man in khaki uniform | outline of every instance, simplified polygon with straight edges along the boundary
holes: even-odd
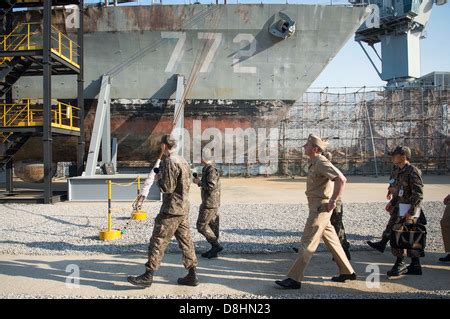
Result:
[[[447,256],[439,258],[439,261],[444,262],[450,262],[450,195],[449,193],[444,200],[444,205],[446,205],[445,211],[440,223],[441,224],[441,228],[444,244],[445,251],[447,254]]]
[[[336,208],[333,210],[330,221],[333,226],[334,227],[343,248],[346,255],[349,260],[351,260],[350,249],[350,243],[348,242],[343,222],[343,205],[342,201],[339,197],[336,201]],[[331,163],[332,159],[332,155],[331,152],[324,152],[323,154]],[[298,248],[293,248],[294,251],[298,253]],[[338,172],[343,174],[340,171]]]
[[[162,205],[159,213],[156,218],[153,231],[148,250],[148,261],[145,265],[146,269],[145,273],[139,276],[129,276],[127,279],[131,284],[142,287],[150,287],[153,281],[153,275],[154,271],[158,270],[166,248],[174,235],[182,251],[183,265],[188,271],[188,276],[178,279],[178,284],[183,285],[194,286],[198,285],[198,279],[196,273],[197,260],[195,252],[195,248],[191,237],[188,216],[190,205],[189,200],[190,178],[190,169],[188,164],[182,156],[177,155],[176,142],[172,136],[168,135],[164,135],[161,141],[161,155],[164,154],[165,158],[161,161],[160,172],[156,175],[155,179],[163,195]]]
[[[311,134],[308,138],[307,143],[303,146],[306,154],[310,159],[310,163],[307,180],[306,191],[309,208],[309,215],[306,222],[297,258],[288,273],[287,278],[281,281],[276,281],[276,284],[286,289],[299,289],[306,269],[322,238],[326,245],[331,252],[341,274],[331,279],[339,283],[348,280],[356,280],[356,275],[343,249],[335,230],[330,221],[332,212],[336,207],[336,199],[341,198],[346,179],[339,170],[334,167],[321,153],[325,150],[327,143],[320,138]]]

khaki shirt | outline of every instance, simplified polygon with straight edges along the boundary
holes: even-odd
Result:
[[[320,155],[315,158],[311,160],[308,172],[307,179],[306,191],[305,193],[309,201],[313,201],[318,200],[323,201],[328,200],[331,198],[333,191],[333,185],[332,180],[338,177],[340,171],[327,159],[322,155]]]

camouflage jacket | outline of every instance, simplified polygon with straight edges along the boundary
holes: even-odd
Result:
[[[410,212],[413,213],[416,208],[419,207],[423,199],[423,187],[422,174],[420,170],[411,164],[407,164],[404,168],[395,167],[391,174],[390,186],[389,191],[392,193],[393,197],[390,203],[394,207],[401,203],[404,204],[411,204]]]
[[[219,173],[217,169],[214,164],[208,164],[203,167],[201,180],[198,185],[201,189],[201,193],[202,203],[203,208],[218,208],[220,205],[220,197],[221,187]]]
[[[175,154],[166,157],[161,163],[160,168],[160,178],[158,181],[158,185],[163,195],[163,200],[160,213],[163,213],[173,215],[183,215],[188,214],[190,205],[189,200],[190,178],[190,169],[188,164],[183,157]]]

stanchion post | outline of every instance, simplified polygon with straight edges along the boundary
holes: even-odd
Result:
[[[138,174],[137,181],[137,194],[139,197],[140,193],[140,188],[141,180],[140,182],[140,177]]]
[[[147,216],[147,213],[143,210],[140,208],[138,208],[132,212],[132,214],[131,218],[135,220],[146,220]],[[137,196],[141,195],[140,194],[140,190],[141,182],[139,174],[137,177]]]
[[[111,208],[112,190],[112,185],[111,180],[108,180],[108,232],[111,232],[112,228],[112,215]]]
[[[117,239],[121,237],[121,231],[119,230],[113,230],[112,227],[112,203],[111,205],[112,199],[112,184],[111,180],[107,180],[107,186],[108,208],[108,222],[107,229],[102,229],[99,236],[100,240],[112,240]]]

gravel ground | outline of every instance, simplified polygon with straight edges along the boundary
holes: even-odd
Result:
[[[384,293],[362,294],[344,294],[340,295],[332,294],[302,294],[292,295],[294,294],[273,296],[269,295],[256,295],[252,294],[238,295],[213,294],[187,295],[166,295],[162,296],[144,295],[129,297],[131,296],[103,296],[89,297],[89,299],[238,299],[242,300],[247,299],[448,299],[450,295],[449,291],[430,291],[432,292],[414,293],[394,293],[388,294]],[[62,295],[58,296],[50,295],[11,294],[10,294],[0,293],[0,299],[83,299],[87,298],[84,296]]]
[[[0,254],[54,255],[142,253],[146,253],[147,245],[153,226],[153,218],[159,210],[160,202],[147,202],[144,206],[150,218],[145,221],[129,221],[130,209],[128,203],[113,203],[114,228],[121,229],[129,222],[128,230],[120,240],[105,242],[98,240],[99,229],[106,227],[107,217],[106,205],[102,203],[74,203],[67,202],[50,205],[0,204]],[[221,239],[225,247],[224,253],[264,253],[290,251],[299,241],[308,212],[306,205],[298,204],[271,205],[263,204],[226,204],[221,207]],[[388,219],[388,215],[384,210],[384,202],[361,204],[344,204],[344,224],[353,250],[368,250],[365,241],[379,238]],[[443,247],[439,222],[445,206],[440,202],[424,202],[423,207],[428,219],[427,251],[442,252]],[[195,229],[198,207],[192,204],[190,219],[193,237],[198,251],[202,251],[209,247],[202,236]],[[174,239],[168,248],[169,252],[180,251]],[[320,244],[318,251],[326,250],[325,246]]]

